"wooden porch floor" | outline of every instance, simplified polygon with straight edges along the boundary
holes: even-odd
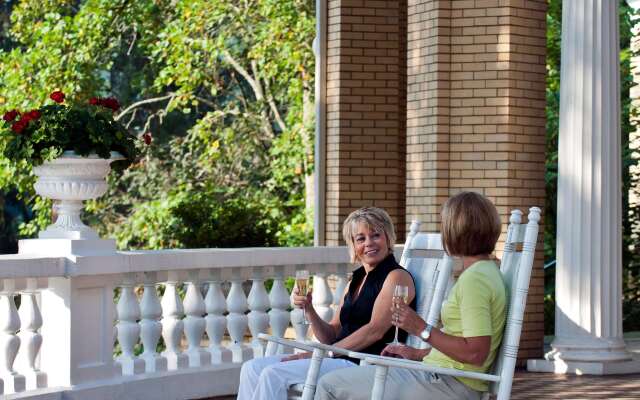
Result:
[[[559,375],[548,373],[532,373],[524,371],[517,371],[515,376],[511,399],[516,400],[561,399],[640,399],[640,374],[600,376],[585,375],[581,376],[569,375]],[[235,396],[230,397],[217,397],[206,400],[234,400]]]
[[[511,400],[555,399],[640,399],[640,374],[599,376],[585,375],[581,376],[544,373],[534,373],[522,371],[517,371],[515,377]]]

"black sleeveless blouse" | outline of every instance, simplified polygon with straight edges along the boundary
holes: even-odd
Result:
[[[385,280],[391,271],[402,268],[397,262],[391,253],[386,258],[377,265],[369,274],[358,296],[354,301],[353,299],[360,284],[367,275],[363,266],[355,270],[347,292],[345,295],[343,305],[340,312],[340,317],[341,329],[336,339],[336,342],[348,336],[363,326],[370,322],[375,301],[383,286]],[[394,337],[395,327],[392,326],[385,334],[382,339],[359,351],[365,353],[379,355],[386,345],[388,343],[392,341]],[[407,333],[401,329],[399,331],[399,340],[402,341],[406,340]],[[410,304],[411,309],[416,309],[416,300],[415,297]]]

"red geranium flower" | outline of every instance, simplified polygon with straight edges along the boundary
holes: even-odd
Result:
[[[27,113],[29,120],[37,119],[41,117],[41,113],[37,110],[31,110],[31,111]]]
[[[119,103],[117,99],[113,97],[109,97],[111,98],[107,98],[103,99],[102,105],[107,108],[109,108],[115,112],[116,111],[120,108],[120,107]]]
[[[16,119],[16,117],[20,115],[20,113],[16,110],[11,110],[13,111],[9,111],[4,114],[3,119],[4,120],[8,122],[11,122]]]
[[[16,133],[19,134],[24,130],[30,120],[22,118],[21,120],[13,124],[11,129]]]
[[[100,101],[101,100],[95,97],[93,97],[89,99],[88,103],[92,105],[98,105]]]
[[[57,103],[61,103],[64,101],[65,97],[64,93],[61,91],[53,91],[55,92],[51,93],[50,98],[56,102]]]
[[[146,145],[150,145],[152,141],[152,136],[150,132],[145,132],[142,137]]]

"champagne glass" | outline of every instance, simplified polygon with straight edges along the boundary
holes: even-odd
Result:
[[[395,285],[394,292],[392,301],[395,308],[399,308],[400,303],[407,304],[408,302],[409,293],[408,286],[400,285]],[[398,340],[398,327],[396,324],[395,329],[395,333],[393,341],[387,344],[397,345],[401,343]]]
[[[308,292],[309,274],[308,270],[297,270],[296,273],[296,285],[298,289],[298,295],[304,296],[306,297]],[[303,319],[302,324],[306,325],[310,325],[310,322],[306,318],[305,307],[302,308],[303,314]]]

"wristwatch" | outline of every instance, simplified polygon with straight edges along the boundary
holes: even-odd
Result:
[[[427,325],[425,329],[422,331],[421,331],[419,335],[422,340],[426,342],[428,342],[429,339],[431,335],[432,326],[431,325]]]

